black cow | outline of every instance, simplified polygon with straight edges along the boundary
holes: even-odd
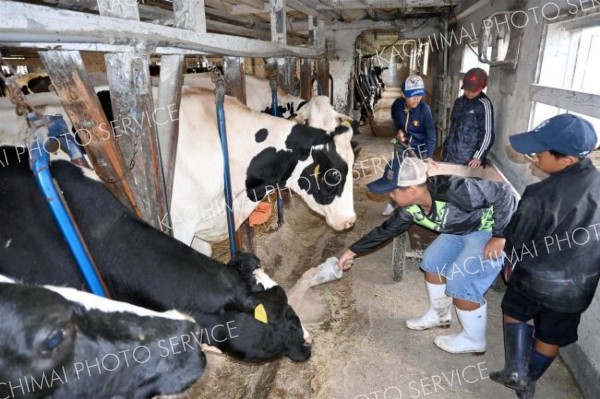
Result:
[[[39,398],[78,399],[82,398],[149,399],[157,395],[178,393],[186,389],[200,377],[206,365],[205,356],[197,343],[188,345],[183,352],[176,344],[180,345],[190,337],[200,335],[200,329],[192,319],[177,312],[158,313],[98,297],[69,288],[29,286],[12,283],[0,275],[0,312],[3,320],[0,324],[0,398]]]
[[[114,299],[161,311],[175,308],[190,314],[205,328],[211,330],[219,325],[211,325],[215,315],[245,313],[252,315],[263,297],[253,295],[241,273],[233,267],[228,267],[196,251],[138,219],[99,182],[85,176],[82,169],[65,161],[51,162],[50,170],[58,183],[105,282]],[[84,284],[67,247],[29,170],[27,155],[18,156],[14,147],[0,148],[0,217],[4,224],[0,232],[0,272],[21,279],[29,283],[63,285],[80,288]],[[286,301],[280,305],[289,310],[284,318],[272,318],[273,323],[261,323],[258,327],[267,331],[262,335],[244,337],[240,342],[248,343],[230,354],[243,359],[245,350],[253,352],[252,360],[266,360],[284,354],[296,360],[308,360],[311,350],[306,351],[300,322]],[[279,340],[280,353],[270,352],[256,353],[255,349],[265,345],[260,340],[265,336]],[[235,325],[236,340],[246,331],[244,325]],[[214,345],[227,352],[227,343],[212,341]],[[303,357],[294,356],[298,352],[305,353]],[[293,337],[286,336],[292,331]]]

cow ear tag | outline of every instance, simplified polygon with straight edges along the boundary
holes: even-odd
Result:
[[[268,324],[268,319],[265,307],[261,304],[260,304],[255,307],[254,311],[254,315],[255,319],[265,324]]]
[[[344,120],[343,122],[342,120],[342,125],[347,127],[351,127],[351,125],[352,125],[350,121],[346,120]]]
[[[320,170],[320,164],[317,164],[314,170],[314,174],[315,178],[318,178]]]

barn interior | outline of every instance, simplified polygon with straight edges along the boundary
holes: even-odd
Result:
[[[356,224],[350,231],[334,232],[294,194],[283,199],[284,224],[278,224],[273,196],[267,200],[274,213],[267,223],[238,232],[237,246],[255,252],[271,276],[288,291],[291,302],[315,338],[312,358],[304,364],[284,359],[256,365],[238,362],[221,354],[208,353],[208,371],[180,398],[490,398],[513,398],[514,392],[490,381],[489,372],[502,368],[504,356],[500,302],[504,288],[500,278],[486,297],[489,303],[488,350],[482,357],[444,354],[431,343],[436,332],[415,334],[404,327],[405,319],[424,310],[425,296],[419,264],[421,253],[407,244],[401,280],[391,265],[397,253],[397,242],[359,259],[340,281],[309,289],[303,274],[332,256],[338,256],[352,243],[385,220],[381,214],[387,198],[370,194],[365,185],[378,178],[393,149],[394,126],[390,116],[390,104],[401,95],[401,84],[411,73],[422,76],[436,125],[438,145],[448,134],[453,101],[460,95],[463,76],[472,67],[484,68],[489,75],[486,93],[494,105],[495,143],[488,157],[499,176],[520,192],[545,176],[533,163],[510,150],[509,135],[530,130],[548,117],[567,112],[587,118],[600,133],[600,80],[595,75],[600,68],[600,2],[592,0],[173,0],[0,0],[0,49],[3,74],[47,74],[71,124],[97,134],[99,121],[107,121],[94,97],[94,87],[109,86],[116,118],[153,112],[152,87],[159,87],[158,108],[180,103],[183,75],[221,70],[226,80],[225,93],[246,102],[245,74],[276,81],[280,89],[306,100],[321,94],[329,97],[334,109],[359,121],[353,138],[361,148],[352,166]],[[162,125],[133,126],[135,140],[116,140],[113,147],[104,142],[89,147],[88,155],[98,174],[116,177],[130,159],[137,158],[125,188],[115,183],[110,188],[118,197],[127,189],[139,206],[141,217],[160,230],[168,218],[177,140],[177,120]],[[578,342],[560,350],[560,358],[538,384],[537,398],[600,398],[600,297],[599,293],[581,320]],[[0,123],[1,144],[17,144],[24,133],[11,130],[10,123]],[[3,121],[15,120],[15,105],[6,97],[0,97],[0,114]],[[212,256],[224,262],[230,257],[232,238],[215,245]],[[45,93],[26,95],[33,105]],[[590,156],[600,166],[598,151]]]

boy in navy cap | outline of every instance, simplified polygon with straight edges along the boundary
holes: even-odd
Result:
[[[389,193],[399,207],[387,221],[350,246],[339,259],[338,267],[343,270],[349,269],[352,258],[368,253],[395,236],[401,234],[415,223],[436,232],[441,233],[425,251],[421,267],[425,272],[425,279],[429,302],[429,308],[425,314],[405,321],[408,329],[423,330],[439,327],[447,328],[451,321],[451,304],[455,305],[458,317],[463,329],[459,334],[435,337],[434,343],[443,350],[451,353],[484,352],[486,348],[486,324],[487,308],[484,296],[501,270],[505,240],[501,235],[518,203],[508,186],[501,182],[454,176],[439,176],[427,177],[427,164],[419,159],[409,157],[400,162],[400,157],[395,157],[391,165],[387,166],[383,177],[367,186],[375,194]]]
[[[506,250],[511,256],[512,271],[503,300],[505,352],[506,364],[504,369],[490,374],[491,379],[517,391],[518,398],[533,398],[536,382],[550,365],[557,354],[559,348],[577,341],[577,331],[581,315],[591,303],[600,277],[600,251],[598,231],[600,224],[600,174],[586,156],[596,147],[598,139],[593,127],[588,121],[574,115],[562,114],[545,121],[532,131],[509,137],[512,147],[520,153],[535,154],[538,168],[551,175],[542,181],[527,187],[516,212],[504,232],[507,242]],[[533,327],[526,323],[533,319]]]

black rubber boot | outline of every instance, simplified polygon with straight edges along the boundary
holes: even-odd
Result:
[[[520,390],[525,390],[528,386],[529,379],[528,378],[527,368],[532,342],[533,327],[525,323],[504,323],[504,330],[505,354],[505,368],[500,371],[490,373],[490,379],[513,389]]]
[[[537,380],[541,377],[551,364],[554,359],[546,356],[538,352],[534,348],[531,351],[529,363],[528,368],[528,372],[529,382],[526,389],[521,391],[517,391],[517,396],[521,399],[531,399],[534,397],[536,384]]]

